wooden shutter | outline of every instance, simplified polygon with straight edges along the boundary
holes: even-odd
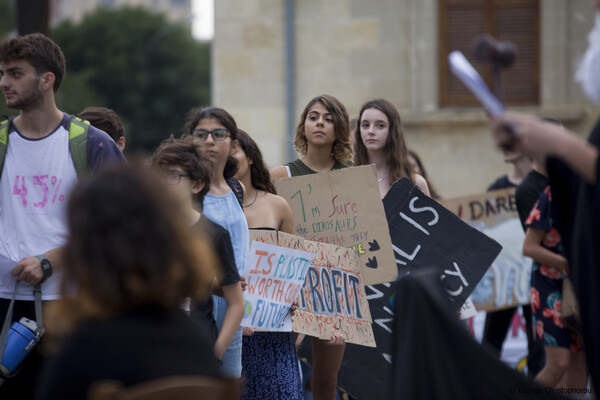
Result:
[[[454,50],[461,50],[480,73],[490,88],[494,91],[494,84],[490,63],[480,63],[475,61],[473,53],[473,41],[480,35],[487,33],[500,40],[508,40],[513,42],[519,47],[516,62],[508,69],[503,69],[501,73],[501,86],[506,104],[537,104],[539,100],[539,42],[539,0],[440,0],[440,96],[441,106],[467,106],[478,105],[477,101],[464,86],[450,72],[447,61],[447,55]]]

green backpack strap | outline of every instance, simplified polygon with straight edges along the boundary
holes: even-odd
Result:
[[[87,156],[87,148],[88,130],[90,125],[89,121],[83,119],[77,116],[72,116],[69,128],[69,148],[70,152],[78,178],[81,179],[89,175],[89,166]]]
[[[0,122],[0,177],[1,177],[6,155],[7,151],[9,131],[12,121],[15,117],[11,117]]]
[[[90,124],[88,121],[84,120],[77,116],[73,116],[70,123],[69,132],[69,149],[79,179],[89,175],[89,168],[87,156],[87,135]],[[8,144],[9,130],[14,117],[5,120],[0,123],[0,178],[3,170]]]

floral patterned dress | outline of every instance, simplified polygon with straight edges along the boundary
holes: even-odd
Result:
[[[562,287],[563,279],[568,276],[568,272],[533,261],[530,296],[532,313],[533,336],[535,340],[542,341],[544,346],[551,346],[568,348],[575,352],[583,349],[581,336],[567,326],[560,315],[562,300]],[[525,224],[527,228],[539,229],[547,232],[541,246],[555,253],[563,254],[563,248],[560,235],[551,216],[551,208],[552,196],[549,185],[541,195],[538,201],[533,208]]]

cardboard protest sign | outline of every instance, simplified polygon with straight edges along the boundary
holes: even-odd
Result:
[[[245,313],[241,325],[267,331],[292,331],[291,319],[287,318],[290,307],[296,298],[304,283],[308,268],[315,254],[307,252],[255,241],[251,245],[246,276],[247,289],[244,293],[245,303]]]
[[[252,229],[250,232],[250,241],[256,241],[294,249],[304,250],[305,246],[305,241],[303,237],[298,236],[275,230],[264,230]]]
[[[250,229],[249,231],[250,245],[254,241],[275,245],[279,245],[279,241],[278,237],[280,232],[276,230],[266,230]]]
[[[315,257],[309,267],[306,282],[300,293],[299,309],[293,319],[294,331],[329,341],[334,333],[342,334],[347,342],[375,348],[375,341],[371,325],[372,322],[360,271],[358,257],[353,249],[309,241],[305,241],[305,249],[314,253]]]
[[[280,179],[274,182],[279,195],[285,198],[292,208],[295,224],[295,233],[306,239],[355,249],[359,253],[361,270],[365,285],[394,281],[398,275],[392,250],[390,237],[381,200],[374,165],[341,169],[323,173]]]
[[[353,249],[305,240],[301,237],[280,232],[264,230],[251,230],[251,239],[258,242],[271,243],[302,250],[315,255],[306,272],[304,284],[298,297],[298,309],[292,319],[294,331],[328,340],[335,333],[343,335],[346,342],[373,347],[375,342],[371,325],[372,321],[359,265],[359,257]]]
[[[419,268],[432,266],[436,267],[444,287],[443,291],[452,309],[458,313],[479,281],[500,251],[502,246],[470,226],[448,210],[424,194],[408,179],[403,178],[393,184],[383,201],[398,269],[401,277]],[[372,326],[377,348],[373,349],[359,346],[347,346],[339,375],[338,385],[357,398],[388,398],[387,390],[391,373],[392,351],[392,331],[396,298],[395,291],[396,282],[376,285],[370,285],[365,288],[373,322]],[[419,304],[397,305],[418,310]],[[305,350],[301,347],[300,354],[306,356]]]
[[[523,256],[522,248],[525,235],[517,213],[515,194],[515,188],[508,188],[481,194],[440,201],[442,204],[472,226],[499,242],[503,248],[501,252],[475,289],[471,296],[477,310],[491,311],[529,303],[530,276],[532,262],[530,258]]]

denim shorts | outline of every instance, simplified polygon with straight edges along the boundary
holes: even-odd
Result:
[[[229,346],[222,357],[222,364],[219,369],[219,373],[226,377],[238,378],[241,377],[242,367],[241,356],[242,358],[242,330],[241,325],[236,332]],[[220,332],[224,320],[227,309],[225,298],[213,296],[214,303],[213,308],[214,315],[217,326]]]

